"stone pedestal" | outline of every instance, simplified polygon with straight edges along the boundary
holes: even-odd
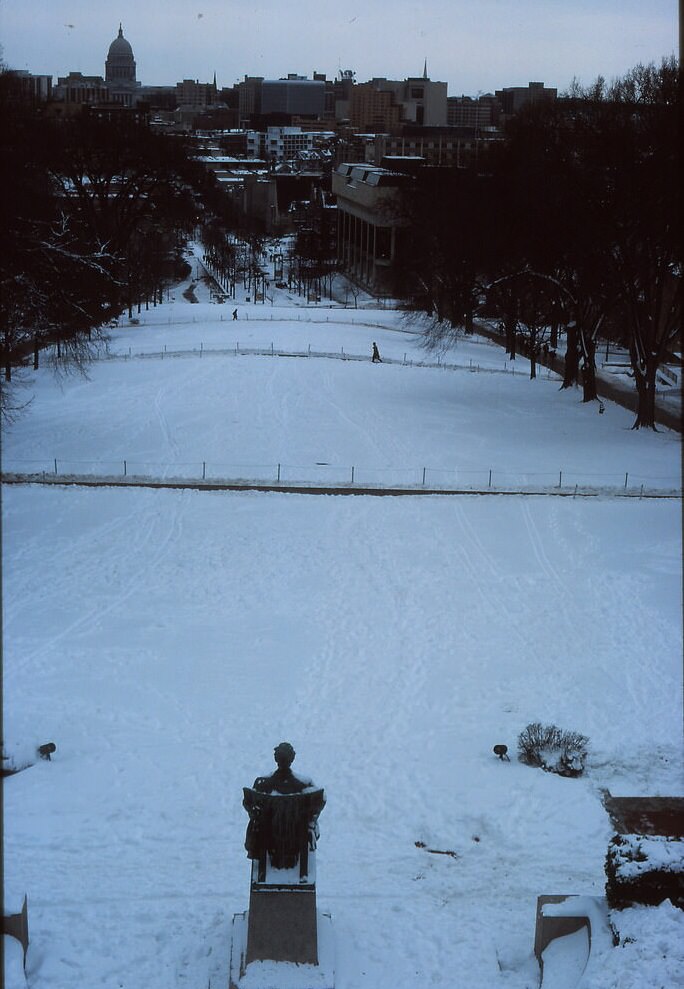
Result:
[[[229,989],[334,989],[334,939],[331,916],[317,910],[316,922],[317,964],[303,964],[290,961],[276,961],[268,959],[247,961],[247,948],[251,919],[249,911],[233,916],[230,967]]]
[[[268,869],[265,883],[256,882],[258,865],[253,862],[248,919],[246,962],[270,960],[318,965],[316,890],[314,883],[286,883],[277,881],[278,870]]]

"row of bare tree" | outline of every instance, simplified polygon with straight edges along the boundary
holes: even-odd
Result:
[[[582,382],[585,402],[596,398],[595,355],[598,338],[619,342],[628,349],[639,401],[634,428],[655,427],[655,388],[658,368],[681,349],[682,274],[679,199],[681,177],[678,138],[681,74],[674,58],[659,65],[639,66],[609,86],[601,78],[590,89],[574,84],[564,100],[529,108],[511,120],[504,139],[479,160],[477,169],[424,169],[405,190],[402,210],[409,230],[398,265],[397,291],[417,309],[432,314],[427,345],[440,346],[460,328],[471,331],[476,315],[498,318],[512,357],[521,346],[534,365],[544,349],[555,350],[562,332],[566,346],[563,388]]]
[[[29,359],[37,366],[42,348],[56,344],[58,361],[79,366],[87,359],[91,340],[103,325],[123,310],[160,302],[165,284],[178,277],[183,242],[195,223],[201,173],[188,157],[182,143],[154,133],[136,114],[84,112],[66,119],[54,118],[16,98],[12,72],[0,72],[0,118],[4,126],[0,158],[3,225],[0,258],[0,361],[3,369],[2,414],[11,418],[18,403],[10,385],[14,371]]]

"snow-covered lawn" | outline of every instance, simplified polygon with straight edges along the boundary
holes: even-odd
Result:
[[[681,794],[681,504],[675,500],[449,496],[406,498],[6,486],[3,490],[4,726],[7,751],[19,762],[45,740],[57,743],[56,756],[6,780],[4,836],[7,901],[29,897],[30,989],[204,989],[227,985],[231,915],[247,908],[248,880],[241,787],[272,768],[272,746],[286,738],[298,752],[294,767],[327,789],[318,856],[318,905],[334,915],[338,989],[414,989],[418,986],[531,989],[539,979],[532,949],[537,893],[602,894],[610,823],[599,798],[602,786],[620,794]],[[472,466],[678,477],[679,437],[630,431],[632,415],[612,405],[601,417],[551,380],[343,361],[208,355],[176,359],[99,361],[87,380],[36,375],[30,410],[4,438],[3,460],[42,458],[235,463],[352,463],[375,468]],[[158,310],[159,325],[116,329],[110,349],[239,338],[247,346],[246,324],[215,321],[216,306],[186,304],[178,300]],[[583,732],[592,740],[589,767],[583,779],[563,779],[516,762],[515,736],[536,720]],[[656,950],[650,911],[643,911],[648,942],[623,953],[642,981],[629,983],[613,958],[593,989],[672,985],[666,966],[681,960],[681,914],[669,915]],[[333,310],[315,332],[368,356],[372,339],[387,356],[424,356],[396,314],[373,312],[366,327]],[[250,322],[253,340],[301,343],[314,324]],[[492,745],[504,742],[512,751],[510,764],[494,758]],[[501,361],[502,353],[475,341],[468,346]],[[415,842],[457,854],[434,856]]]
[[[281,480],[333,484],[350,482],[352,466],[356,484],[509,489],[583,487],[639,490],[671,490],[680,488],[679,434],[630,431],[634,414],[610,402],[601,416],[596,403],[582,404],[579,390],[559,391],[559,378],[546,372],[530,383],[526,360],[508,361],[503,350],[483,338],[460,339],[442,360],[463,366],[458,370],[410,366],[414,362],[438,360],[421,349],[416,326],[396,312],[313,308],[275,308],[245,307],[250,319],[219,321],[227,306],[185,303],[182,299],[141,315],[145,325],[113,328],[105,357],[89,367],[87,379],[72,374],[57,384],[48,366],[32,377],[27,395],[36,395],[19,426],[4,439],[4,470],[53,472],[56,459],[59,474],[136,474],[145,476],[276,480],[279,464]],[[376,340],[385,359],[399,363],[370,364],[371,341]],[[328,354],[341,358],[268,356],[272,345],[276,352]],[[243,354],[245,348],[266,352],[261,355]],[[343,355],[364,357],[362,361],[341,359]]]

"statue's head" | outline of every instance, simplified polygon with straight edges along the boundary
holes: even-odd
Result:
[[[291,744],[286,742],[282,742],[274,748],[274,754],[275,760],[279,768],[288,769],[294,760],[295,756],[295,751]]]

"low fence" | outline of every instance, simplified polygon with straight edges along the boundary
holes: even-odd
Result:
[[[597,493],[632,495],[656,494],[681,497],[682,489],[680,476],[647,476],[636,473],[595,473],[572,470],[544,471],[515,471],[491,468],[462,468],[450,469],[427,467],[383,468],[325,463],[302,465],[284,463],[254,464],[234,464],[203,461],[163,464],[133,459],[92,461],[54,458],[41,460],[5,459],[2,464],[2,475],[4,480],[52,480],[81,478],[94,480],[168,482],[187,484],[295,486],[325,488],[354,486],[369,489],[401,489],[488,492]]]
[[[189,357],[202,358],[206,356],[258,356],[300,358],[320,358],[371,363],[371,355],[347,352],[342,345],[339,350],[315,350],[309,342],[305,349],[287,350],[272,343],[246,346],[236,341],[228,347],[205,347],[203,342],[193,347],[169,347],[165,345],[147,348],[130,348],[120,351],[102,350],[94,355],[93,359],[97,361],[120,361],[150,359],[168,359]],[[466,361],[442,360],[440,356],[433,360],[417,360],[409,357],[406,351],[401,358],[382,357],[382,364],[448,370],[466,370],[474,372],[503,373],[529,376],[529,365],[516,368],[514,362],[507,360],[496,363],[492,361],[481,364],[470,358]],[[558,374],[538,364],[537,377],[558,378]]]

